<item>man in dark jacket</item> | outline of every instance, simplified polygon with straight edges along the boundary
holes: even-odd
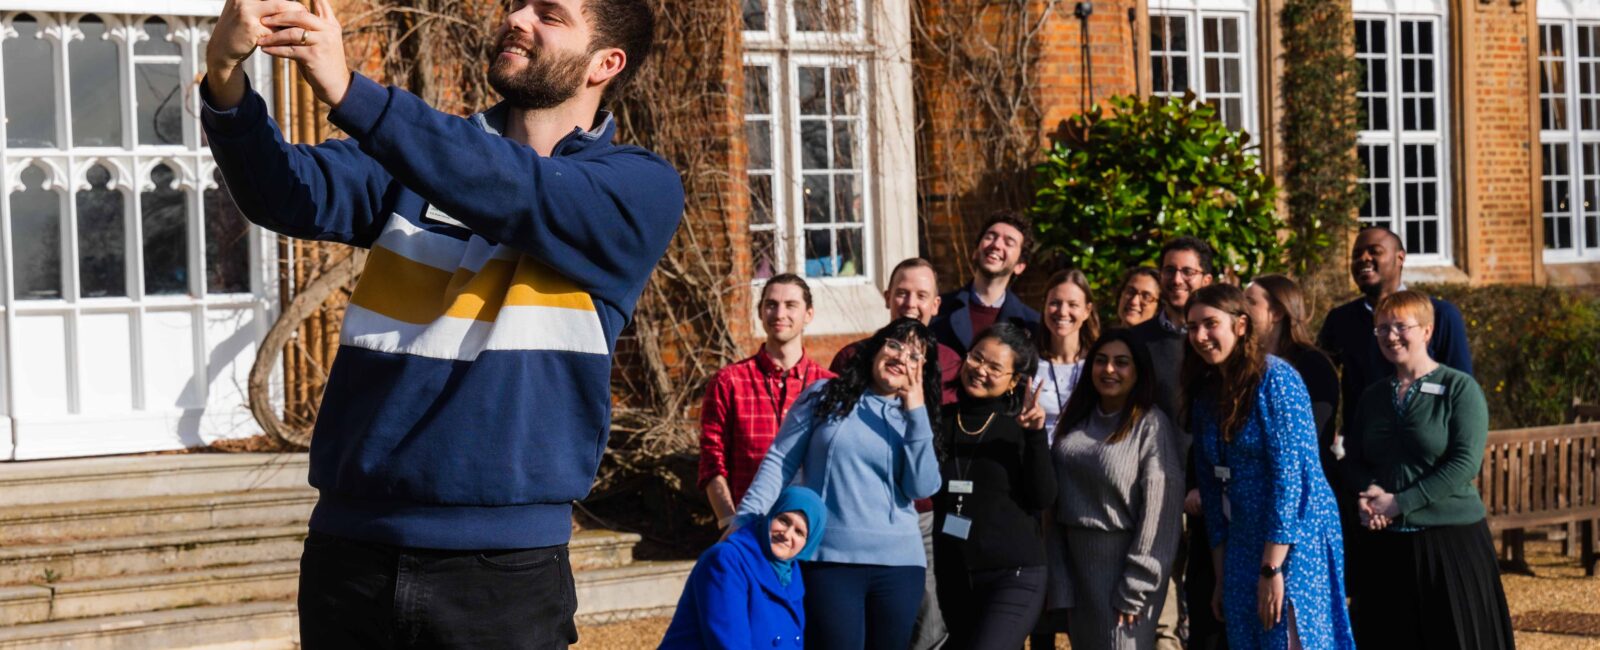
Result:
[[[991,217],[981,231],[972,254],[973,278],[968,285],[940,297],[939,311],[930,326],[938,341],[961,355],[965,355],[976,336],[998,321],[1009,321],[1033,333],[1041,322],[1039,313],[1025,304],[1009,287],[1012,280],[1024,272],[1033,243],[1031,225],[1022,215],[1003,211]]]
[[[241,212],[254,223],[283,234],[370,249],[363,275],[350,300],[313,438],[309,481],[320,491],[301,563],[299,620],[305,648],[459,647],[552,648],[576,642],[576,597],[568,556],[572,502],[590,492],[610,427],[609,381],[615,342],[681,219],[684,198],[679,175],[664,159],[644,149],[614,144],[615,122],[599,105],[642,64],[652,42],[653,16],[646,0],[541,0],[515,4],[500,27],[489,79],[506,101],[470,119],[439,112],[411,94],[350,73],[340,27],[327,0],[317,0],[315,13],[287,0],[228,0],[209,40],[201,117],[213,155]],[[287,144],[238,64],[258,46],[271,56],[290,59],[347,138],[311,146]]]

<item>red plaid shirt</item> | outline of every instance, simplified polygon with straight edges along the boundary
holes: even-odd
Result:
[[[711,380],[706,390],[701,415],[700,457],[698,482],[701,489],[718,476],[727,477],[733,502],[737,505],[746,492],[781,425],[782,420],[803,390],[817,380],[835,378],[834,374],[805,356],[791,369],[781,373],[764,348],[755,355],[721,369]]]

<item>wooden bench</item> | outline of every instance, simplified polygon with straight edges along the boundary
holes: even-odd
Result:
[[[1588,576],[1596,575],[1595,520],[1600,519],[1600,421],[1576,424],[1495,431],[1490,432],[1478,481],[1479,492],[1488,511],[1488,523],[1492,531],[1502,533],[1502,557],[1516,570],[1530,572],[1523,551],[1523,531],[1530,527],[1576,525],[1579,530],[1579,556]]]

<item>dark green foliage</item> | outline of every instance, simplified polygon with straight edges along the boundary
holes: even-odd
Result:
[[[1411,287],[1455,303],[1465,316],[1475,375],[1487,396],[1493,430],[1560,424],[1575,396],[1586,403],[1600,402],[1600,298],[1562,289],[1521,285],[1495,285],[1475,288],[1460,284],[1437,284]]]
[[[1279,236],[1284,223],[1274,214],[1276,188],[1247,145],[1249,135],[1228,129],[1217,117],[1212,106],[1186,99],[1116,97],[1109,100],[1110,112],[1098,108],[1071,118],[1037,170],[1037,191],[1031,211],[1037,227],[1040,253],[1086,273],[1097,292],[1117,282],[1125,268],[1154,264],[1162,243],[1171,236],[1190,235],[1206,240],[1218,251],[1217,267],[1246,278],[1262,272],[1282,269],[1284,245]]]
[[[1361,122],[1357,93],[1361,67],[1353,55],[1353,28],[1348,4],[1318,0],[1285,0],[1281,18],[1284,51],[1282,141],[1285,164],[1283,181],[1288,213],[1286,221],[1294,235],[1287,244],[1290,271],[1303,277],[1321,265],[1330,250],[1339,251],[1365,196],[1356,180],[1363,171],[1355,151]]]

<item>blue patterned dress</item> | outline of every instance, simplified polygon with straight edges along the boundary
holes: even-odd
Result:
[[[1320,466],[1314,420],[1308,395],[1301,377],[1287,362],[1271,356],[1247,422],[1228,444],[1222,442],[1214,403],[1208,400],[1196,401],[1194,413],[1197,449],[1195,467],[1212,547],[1226,543],[1223,576],[1223,605],[1229,646],[1235,650],[1261,649],[1282,650],[1288,646],[1288,610],[1292,608],[1303,648],[1344,649],[1355,648],[1345,602],[1341,532],[1335,502]],[[1291,545],[1284,567],[1285,599],[1284,622],[1263,631],[1257,611],[1257,589],[1264,545],[1269,542]],[[1214,468],[1227,466],[1231,473],[1226,490],[1231,520],[1224,517],[1223,485]]]

